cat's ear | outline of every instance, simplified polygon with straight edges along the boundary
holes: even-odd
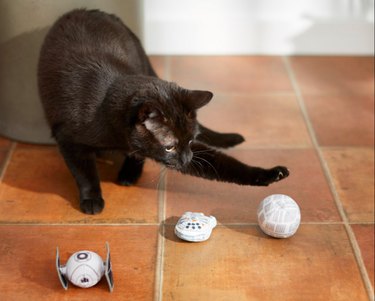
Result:
[[[147,103],[144,103],[140,108],[138,112],[138,119],[141,123],[145,122],[148,119],[155,119],[162,118],[162,113],[156,108],[151,104]]]
[[[194,90],[188,90],[186,99],[185,100],[186,105],[192,110],[196,110],[204,106],[205,105],[212,99],[213,95],[212,93],[208,91]]]

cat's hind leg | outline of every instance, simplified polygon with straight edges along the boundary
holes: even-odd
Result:
[[[145,159],[143,158],[132,156],[126,156],[124,162],[118,175],[118,182],[120,185],[129,186],[135,184],[140,177],[142,173]]]
[[[245,141],[245,139],[241,135],[234,133],[219,133],[209,129],[199,124],[199,133],[196,139],[199,141],[211,146],[219,148],[227,148],[235,146]]]
[[[104,209],[104,201],[102,197],[99,178],[96,167],[95,157],[95,152],[88,147],[75,144],[58,143],[61,154],[62,154],[67,165],[75,179],[79,189],[80,197],[80,207],[81,211],[87,214],[98,214]]]

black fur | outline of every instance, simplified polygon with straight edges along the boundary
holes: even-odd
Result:
[[[67,13],[56,22],[49,32],[42,46],[38,69],[38,81],[41,98],[49,124],[67,165],[75,178],[80,192],[80,207],[83,212],[93,214],[101,212],[104,206],[95,160],[97,151],[108,149],[121,150],[125,155],[125,161],[119,173],[118,182],[123,185],[133,185],[141,175],[145,157],[151,158],[181,172],[209,179],[246,185],[266,185],[289,176],[286,167],[276,167],[269,169],[248,166],[210,147],[230,147],[245,141],[239,134],[221,134],[208,129],[198,123],[196,119],[196,110],[208,103],[212,97],[212,93],[207,91],[193,91],[182,88],[175,84],[158,79],[137,37],[115,16],[98,11],[80,9]]]

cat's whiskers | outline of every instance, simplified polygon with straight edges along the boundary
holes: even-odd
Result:
[[[215,167],[207,160],[201,157],[195,155],[197,154],[194,152],[193,160],[195,158],[200,160],[204,162],[210,167],[211,167],[216,174],[217,178],[221,178],[220,177]],[[203,167],[204,167],[202,163],[200,162],[199,162],[202,166]]]
[[[140,152],[140,150],[135,150],[131,152],[126,154],[126,156],[132,156]]]
[[[198,161],[194,160],[194,157],[191,162],[192,163],[191,165],[193,168],[197,173],[197,175],[200,175],[201,171],[205,170],[204,169],[203,165]]]

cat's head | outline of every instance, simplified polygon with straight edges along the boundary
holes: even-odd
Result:
[[[189,90],[181,88],[174,84],[165,82],[161,85],[157,84],[143,91],[141,98],[136,99],[140,104],[138,105],[137,118],[134,128],[131,141],[133,149],[139,154],[143,156],[149,157],[171,168],[180,169],[191,161],[193,156],[191,149],[191,144],[198,134],[198,124],[196,118],[198,109],[207,104],[211,99],[213,94],[207,91]]]

